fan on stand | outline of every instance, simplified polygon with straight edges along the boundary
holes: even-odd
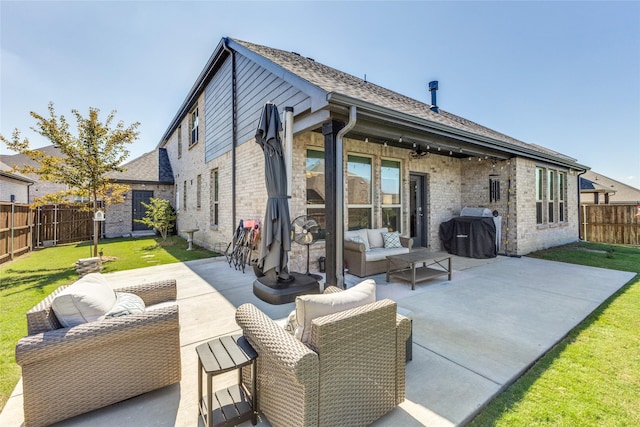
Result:
[[[318,240],[320,233],[320,226],[316,220],[312,217],[307,215],[303,215],[294,219],[292,223],[292,229],[293,239],[296,243],[307,246],[307,262],[306,275],[314,278],[317,280],[322,279],[322,276],[310,273],[309,269],[310,261],[310,251],[309,246],[316,242]]]

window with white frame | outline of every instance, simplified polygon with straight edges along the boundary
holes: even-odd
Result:
[[[313,216],[319,223],[321,230],[326,230],[325,199],[325,167],[324,152],[318,149],[312,148],[308,148],[306,152],[306,166],[305,170],[306,180],[306,197],[307,205],[306,209],[307,215]]]
[[[567,190],[566,173],[551,169],[540,167],[536,167],[535,182],[536,210],[536,224],[546,224],[566,222],[566,210]]]
[[[211,191],[211,214],[210,212],[211,220],[210,218],[211,225],[215,226],[219,224],[219,174],[218,169],[211,170],[211,185],[210,183]]]
[[[190,145],[193,145],[198,142],[199,134],[199,117],[198,106],[190,112]]]
[[[177,129],[177,144],[178,158],[181,158],[182,154],[182,127],[180,124]]]
[[[551,223],[555,222],[555,214],[554,216],[555,208],[555,196],[556,192],[555,179],[555,171],[551,170],[547,170],[547,201],[548,209],[547,218],[547,222]]]
[[[543,184],[544,176],[544,172],[542,168],[537,167],[535,171],[535,189],[536,211],[536,224],[541,224],[544,222],[543,215],[543,198],[544,188]]]
[[[386,227],[391,231],[396,231],[401,232],[401,178],[401,164],[399,160],[382,159],[381,164],[381,203],[382,225]]]
[[[347,181],[348,193],[347,197],[348,205],[348,229],[372,228],[372,213],[373,209],[372,186],[372,158],[356,155],[348,155],[347,168]]]
[[[567,222],[566,213],[566,191],[567,193],[566,184],[566,174],[563,172],[559,172],[558,175],[558,222]]]

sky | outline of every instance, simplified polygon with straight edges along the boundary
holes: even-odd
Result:
[[[57,113],[65,116],[75,132],[74,108],[86,117],[90,107],[99,108],[104,119],[112,110],[126,126],[140,121],[140,137],[130,148],[132,159],[155,148],[221,38],[230,37],[297,53],[429,104],[428,81],[439,80],[438,105],[445,110],[525,142],[540,145],[569,156],[598,173],[640,189],[640,1],[566,2],[545,1],[457,2],[416,1],[408,2],[363,1],[276,2],[272,1],[0,1],[0,134],[8,138],[17,127],[35,148],[50,144],[29,128],[35,125],[30,110],[46,116],[48,103],[53,102]],[[0,154],[14,154],[1,143]]]

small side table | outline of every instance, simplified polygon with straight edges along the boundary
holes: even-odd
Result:
[[[254,426],[257,424],[257,393],[256,364],[257,352],[253,349],[244,336],[238,335],[221,337],[195,347],[198,355],[198,385],[199,413],[207,427],[234,426],[250,419]],[[212,391],[212,377],[236,369],[238,369],[238,384],[215,392]],[[252,386],[250,391],[243,382],[241,367],[251,366],[251,376]],[[203,397],[202,370],[207,374],[207,395]]]

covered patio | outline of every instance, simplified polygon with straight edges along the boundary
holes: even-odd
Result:
[[[382,426],[410,425],[448,426],[464,424],[587,316],[635,275],[631,273],[526,258],[504,257],[482,260],[454,256],[452,281],[444,277],[420,283],[413,292],[407,282],[386,282],[384,273],[372,277],[377,283],[377,299],[392,298],[400,306],[413,312],[413,359],[406,366],[406,400],[373,425]],[[159,266],[108,274],[108,281],[133,284],[167,278],[177,278],[182,360],[182,382],[59,423],[65,426],[184,426],[203,425],[198,415],[196,346],[214,338],[241,331],[235,322],[235,309],[248,301],[274,319],[285,318],[293,309],[295,304],[271,305],[256,298],[252,291],[253,275],[235,270],[220,258]],[[23,426],[22,389],[20,382],[0,415],[0,425],[10,427]],[[236,378],[233,372],[214,379],[214,388],[230,385]],[[347,274],[345,281],[348,287],[358,283],[361,279]],[[263,417],[257,425],[270,425]]]

